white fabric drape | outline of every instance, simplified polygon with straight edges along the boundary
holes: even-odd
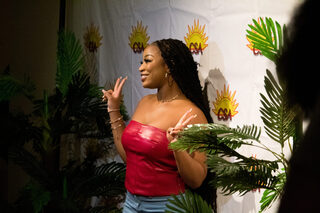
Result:
[[[217,97],[217,91],[221,92],[229,87],[229,92],[235,95],[238,113],[226,121],[218,120],[216,115],[211,112],[215,122],[228,124],[233,127],[248,124],[255,124],[259,126],[263,126],[259,111],[260,103],[260,93],[264,93],[264,77],[267,68],[274,72],[275,70],[274,64],[264,57],[259,55],[254,55],[252,51],[247,47],[246,30],[249,29],[248,24],[252,24],[252,20],[261,17],[271,17],[282,25],[288,23],[292,12],[299,1],[295,0],[194,0],[68,0],[67,5],[67,28],[75,33],[82,42],[83,36],[88,26],[92,23],[99,28],[100,33],[103,37],[102,44],[97,53],[97,61],[99,84],[103,86],[107,81],[111,82],[120,76],[129,76],[123,91],[125,104],[130,115],[132,115],[139,100],[145,95],[156,91],[142,88],[138,68],[142,59],[142,53],[134,53],[129,44],[129,37],[132,32],[132,27],[137,26],[137,22],[141,22],[150,38],[148,43],[163,38],[175,38],[183,41],[188,32],[188,27],[194,26],[194,21],[199,21],[199,25],[204,28],[204,32],[208,38],[207,43],[208,47],[203,50],[203,54],[194,55],[195,60],[200,63],[199,74],[202,83],[208,82],[210,106],[213,109],[213,103]],[[248,192],[243,198],[236,195],[228,196],[219,195],[218,202],[218,212],[229,213],[249,213],[258,212],[260,208],[259,202],[263,192]],[[251,148],[244,149],[240,152],[247,156],[255,156],[260,159],[273,159],[270,154]],[[276,150],[280,148],[268,138],[264,132],[260,138],[272,149]],[[276,204],[270,209],[265,212],[276,212]]]

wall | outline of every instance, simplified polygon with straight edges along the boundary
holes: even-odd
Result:
[[[56,54],[57,36],[59,16],[59,0],[31,0],[29,1],[9,0],[5,2],[2,15],[5,16],[4,21],[6,23],[4,33],[4,37],[0,44],[1,48],[4,48],[5,54],[1,56],[0,71],[3,71],[5,67],[9,64],[12,75],[22,79],[25,74],[29,75],[31,80],[34,82],[37,88],[35,94],[39,99],[42,95],[45,88],[49,92],[53,90],[56,70]],[[8,199],[10,203],[15,200],[18,194],[19,189],[27,182],[28,178],[23,171],[13,164],[8,164]],[[29,112],[33,109],[28,101],[21,98],[16,98],[10,106],[10,110]]]

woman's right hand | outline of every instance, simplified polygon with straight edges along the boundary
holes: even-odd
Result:
[[[122,77],[121,77],[119,78],[118,78],[115,84],[114,89],[115,90],[107,90],[107,91],[103,89],[102,92],[103,92],[103,96],[102,97],[103,101],[107,101],[108,107],[110,109],[118,109],[120,108],[121,100],[121,94],[123,86],[128,77],[126,77],[122,79]]]

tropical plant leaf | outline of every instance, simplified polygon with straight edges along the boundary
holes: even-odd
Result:
[[[67,31],[63,31],[59,33],[58,45],[57,56],[57,63],[56,82],[56,86],[62,94],[63,96],[67,94],[68,86],[72,79],[72,77],[75,73],[83,70],[84,66],[84,59],[82,47],[79,40],[76,39],[74,33]]]
[[[262,212],[271,206],[272,203],[279,197],[280,197],[283,192],[283,189],[286,182],[286,174],[284,171],[282,168],[283,172],[278,174],[276,183],[275,184],[274,189],[266,189],[264,192],[262,197],[260,201],[261,206],[260,207],[260,213]]]
[[[210,204],[209,206],[201,197],[201,196],[195,193],[189,192],[191,191],[186,191],[185,194],[178,195],[172,195],[172,199],[169,199],[169,203],[167,205],[168,210],[164,211],[167,213],[212,213],[213,211]]]
[[[36,181],[43,186],[47,187],[52,185],[52,181],[43,165],[37,160],[37,158],[23,148],[22,148],[13,147],[8,150],[8,158],[18,165],[30,176]]]
[[[214,172],[216,176],[211,182],[216,188],[221,188],[223,193],[227,195],[232,194],[238,192],[242,195],[254,189],[260,188],[273,189],[274,185],[278,178],[272,174],[278,169],[278,161],[259,160],[251,157],[240,160],[234,162],[230,162],[216,155],[209,155],[207,163],[209,168]]]
[[[260,109],[262,119],[264,123],[266,132],[270,138],[279,143],[280,143],[283,148],[285,142],[291,137],[294,136],[295,130],[295,119],[296,115],[295,111],[288,106],[287,99],[283,90],[277,82],[270,71],[268,70],[264,80],[265,84],[265,88],[268,98],[264,95],[260,93],[262,106]]]
[[[96,168],[94,175],[86,179],[79,183],[78,183],[77,187],[73,190],[73,196],[81,192],[89,196],[117,196],[120,194],[124,194],[126,190],[125,190],[124,186],[125,170],[125,165],[121,163],[112,162],[100,166]]]
[[[254,49],[259,49],[263,55],[275,63],[278,57],[278,56],[282,49],[283,44],[283,40],[282,31],[280,24],[278,22],[274,22],[271,18],[266,17],[265,20],[261,18],[257,20],[253,19],[253,24],[248,24],[249,27],[252,31],[247,30],[247,37],[252,41]],[[285,28],[285,25],[282,27]]]
[[[0,102],[3,101],[8,101],[12,99],[14,97],[18,95],[24,95],[28,98],[32,100],[33,98],[32,92],[33,93],[35,89],[35,85],[34,84],[27,75],[25,75],[23,80],[22,81],[15,78],[10,75],[6,74],[7,75],[0,75]]]
[[[43,188],[43,186],[31,181],[24,187],[25,193],[27,193],[31,202],[33,207],[34,213],[38,213],[42,211],[43,207],[50,201],[51,197],[50,191],[47,191],[47,190]]]
[[[105,114],[106,106],[101,100],[101,98],[98,99],[96,96],[97,91],[92,91],[98,87],[93,87],[90,83],[90,77],[85,73],[78,72],[74,74],[70,83],[68,86],[68,91],[66,94],[66,98],[65,102],[69,104],[67,106],[66,117],[73,116],[80,118],[89,117],[94,117],[97,115],[97,111],[101,113],[99,115]]]
[[[203,151],[212,154],[220,154],[228,156],[236,156],[241,159],[243,156],[233,150],[238,148],[242,145],[252,145],[252,141],[257,141],[258,143],[261,131],[259,128],[254,125],[250,126],[246,126],[234,128],[231,128],[221,124],[210,124],[199,124],[191,125],[179,134],[178,140],[174,143],[169,144],[171,149],[178,150],[189,150],[191,153],[195,150]]]

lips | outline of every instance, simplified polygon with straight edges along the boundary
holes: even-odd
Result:
[[[149,74],[141,74],[141,81],[145,81],[148,75]]]

